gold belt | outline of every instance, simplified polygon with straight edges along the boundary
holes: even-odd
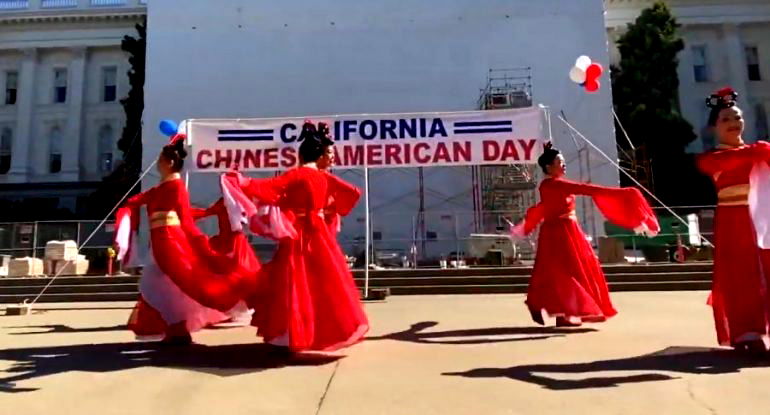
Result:
[[[299,218],[306,217],[309,215],[316,215],[322,218],[326,217],[324,216],[325,211],[323,210],[318,210],[316,211],[301,211],[295,212],[295,217]]]
[[[739,185],[730,186],[722,189],[718,193],[718,206],[743,206],[748,205],[748,197],[750,188],[749,184],[741,184]]]
[[[563,214],[558,217],[561,219],[566,219],[577,220],[577,216],[575,211],[574,210],[570,212],[569,213]]]
[[[178,214],[174,211],[163,211],[159,212],[156,212],[150,215],[150,225],[151,229],[166,226],[180,226],[181,224]]]

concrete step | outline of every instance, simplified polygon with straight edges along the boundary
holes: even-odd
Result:
[[[379,287],[408,286],[452,286],[481,285],[497,285],[528,284],[530,275],[516,276],[473,276],[451,277],[421,277],[385,278],[370,278],[369,282],[370,286]],[[694,281],[711,282],[711,273],[689,272],[687,273],[665,273],[643,274],[611,274],[607,275],[608,282],[663,282]],[[356,283],[360,286],[364,284],[364,278],[356,278]]]
[[[108,284],[135,284],[139,281],[139,276],[134,275],[130,276],[61,276],[55,279],[52,286],[61,285],[85,285]],[[0,278],[0,292],[4,287],[15,286],[46,286],[50,281],[51,277],[29,277],[25,278]]]
[[[455,286],[398,286],[390,287],[390,295],[425,295],[448,294],[501,294],[526,293],[528,286],[525,284],[510,284],[508,285],[477,285]],[[638,283],[609,283],[611,292],[630,291],[703,291],[711,289],[711,282],[696,281],[680,281],[676,282]]]
[[[100,302],[123,301],[136,301],[139,295],[135,292],[118,292],[116,293],[77,293],[55,294],[47,293],[40,297],[39,302],[45,303],[68,302]],[[35,295],[13,294],[0,294],[0,304],[17,304],[26,300],[30,300],[34,299]]]
[[[529,276],[518,276],[496,277],[482,276],[472,277],[419,277],[397,278],[374,278],[369,281],[370,287],[426,287],[430,286],[443,287],[453,286],[462,287],[474,286],[517,285],[527,285],[529,281]],[[86,284],[69,284],[69,281],[61,281],[57,280],[46,290],[46,294],[132,292],[138,292],[137,279],[130,279],[126,278],[122,280],[111,280],[107,282]],[[711,275],[707,273],[683,273],[675,274],[661,273],[659,274],[616,274],[607,276],[608,283],[612,284],[651,283],[660,283],[693,282],[710,283]],[[34,285],[9,285],[0,287],[0,294],[11,295],[37,295],[43,288],[45,284],[36,284]],[[357,286],[364,287],[364,279],[356,279]],[[37,283],[46,281],[36,280]]]
[[[136,283],[120,284],[111,284],[97,284],[61,285],[53,284],[47,288],[44,294],[95,293],[138,292],[138,287]],[[41,286],[8,286],[0,288],[0,294],[15,295],[29,294],[36,295],[44,288]]]
[[[516,267],[475,267],[458,269],[454,268],[443,269],[439,268],[403,269],[370,270],[369,274],[370,278],[401,278],[413,276],[431,277],[436,276],[495,276],[530,275],[532,270],[531,266],[520,266]],[[606,275],[621,274],[675,273],[688,272],[711,272],[714,266],[711,262],[672,264],[668,263],[662,264],[639,264],[606,265],[602,267]],[[364,270],[354,270],[353,275],[357,278],[364,278]]]
[[[388,270],[371,272],[369,284],[371,288],[389,288],[392,295],[436,294],[519,293],[526,292],[531,268],[526,267],[510,268],[497,268]],[[708,290],[711,285],[711,263],[695,264],[669,264],[638,266],[605,266],[604,268],[611,291],[659,291],[682,290]],[[68,276],[57,278],[46,291],[39,301],[52,302],[63,301],[133,301],[138,295],[138,276]],[[51,280],[46,277],[34,278],[0,278],[0,303],[15,303],[34,298]],[[363,272],[355,272],[357,287],[364,287]]]
[[[526,293],[528,285],[524,283],[508,283],[506,284],[465,284],[443,285],[380,285],[370,284],[372,288],[388,287],[391,295],[465,294],[491,294]],[[65,292],[58,292],[52,287],[37,301],[42,302],[81,302],[104,301],[135,301],[138,295],[138,291],[125,289],[121,290],[85,291],[66,291],[70,287],[64,286]],[[614,292],[627,291],[677,291],[710,290],[711,282],[707,280],[694,280],[684,279],[677,281],[639,281],[609,282],[610,290]],[[11,293],[4,291],[0,295],[0,303],[20,303],[26,299],[31,300],[36,296],[38,292],[21,292]]]

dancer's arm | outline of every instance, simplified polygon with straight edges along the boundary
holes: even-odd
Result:
[[[290,170],[276,177],[265,179],[256,179],[240,176],[240,185],[244,193],[248,196],[259,200],[260,202],[271,205],[277,205],[289,184],[296,178],[296,170]],[[240,174],[238,173],[229,173],[232,174]]]
[[[138,258],[136,250],[136,240],[140,222],[140,208],[149,201],[151,189],[135,195],[128,199],[117,211],[115,217],[115,222],[114,245],[118,253],[117,257],[119,261],[124,261],[130,266],[139,265],[135,262]]]
[[[190,211],[194,221],[197,221],[208,217],[217,215],[217,214],[225,209],[224,204],[223,198],[220,198],[213,204],[207,208],[199,208],[191,206]]]
[[[712,176],[719,172],[731,170],[750,164],[762,161],[770,161],[770,143],[764,142],[759,142],[755,144],[739,148],[715,151],[701,154],[697,156],[696,161],[698,169],[706,175]]]
[[[524,220],[511,228],[511,235],[517,240],[522,239],[528,235],[537,228],[537,226],[544,220],[544,206],[541,202],[529,208],[526,213]]]
[[[122,208],[135,209],[140,207],[148,203],[150,193],[154,188],[135,195],[126,200],[122,206]]]
[[[552,180],[548,186],[561,193],[579,195],[593,196],[599,194],[605,193],[609,191],[618,190],[618,188],[597,185],[577,182],[565,179],[555,179],[557,180]]]
[[[358,188],[335,176],[327,173],[328,180],[329,192],[333,199],[332,205],[335,213],[344,216],[348,215],[353,209],[360,198],[361,192]]]
[[[177,185],[168,188],[164,197],[173,198],[175,209],[176,210],[182,227],[186,234],[190,238],[199,238],[208,239],[204,233],[195,225],[194,221],[196,219],[189,201],[189,194],[186,190],[182,182],[179,180]]]

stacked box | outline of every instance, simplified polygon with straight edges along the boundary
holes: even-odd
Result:
[[[28,257],[22,258],[15,258],[10,261],[9,266],[9,271],[8,273],[9,277],[19,277],[43,275],[44,271],[43,261],[41,259]]]
[[[9,272],[9,267],[11,259],[11,255],[0,255],[0,277],[7,277]]]
[[[599,245],[599,259],[601,263],[622,263],[626,262],[625,257],[625,250],[623,242],[615,238],[607,237],[601,237],[598,239]]]
[[[45,274],[50,276],[59,275],[86,275],[90,264],[84,255],[78,255],[76,260],[72,261],[68,260],[53,260],[47,259],[44,266]]]
[[[89,265],[89,261],[82,255],[78,255],[76,261],[56,261],[54,268],[55,274],[62,275],[85,275],[88,271]]]
[[[71,240],[66,241],[50,241],[46,244],[45,251],[45,259],[57,261],[64,260],[64,261],[71,260],[77,260],[78,254],[78,248],[76,242]]]

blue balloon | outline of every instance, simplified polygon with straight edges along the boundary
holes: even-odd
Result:
[[[170,137],[177,134],[179,128],[177,123],[171,120],[161,120],[159,127],[161,132],[165,135]]]

